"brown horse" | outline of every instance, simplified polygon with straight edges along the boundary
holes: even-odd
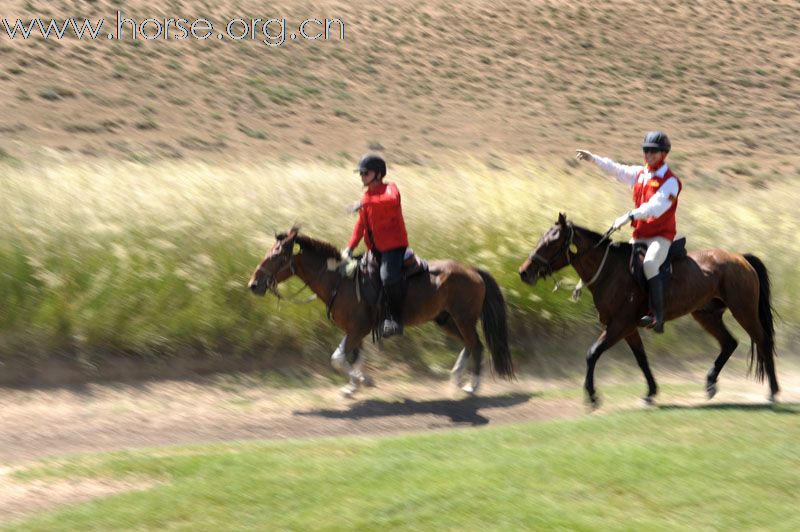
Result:
[[[482,321],[484,336],[489,346],[495,371],[504,378],[512,379],[514,372],[508,344],[505,301],[495,280],[487,272],[449,260],[429,262],[429,272],[409,278],[403,312],[404,323],[410,327],[433,320],[448,333],[463,342],[464,346],[452,371],[453,381],[460,386],[463,370],[468,357],[472,358],[472,381],[462,388],[469,393],[475,393],[479,385],[483,346],[476,330],[478,318]],[[351,379],[350,383],[341,391],[346,395],[352,394],[365,379],[361,366],[360,348],[364,337],[370,333],[375,323],[377,308],[359,296],[363,289],[357,291],[356,280],[344,277],[337,271],[341,253],[332,245],[298,233],[298,227],[293,227],[288,233],[277,235],[275,243],[253,273],[248,285],[256,295],[264,295],[268,289],[277,295],[277,285],[295,274],[325,303],[332,321],[347,334],[331,357],[332,365]],[[296,245],[300,252],[293,252]]]
[[[687,257],[673,260],[673,278],[666,296],[665,320],[671,320],[689,313],[720,343],[721,350],[707,376],[706,388],[709,399],[716,393],[718,375],[738,344],[724,324],[722,317],[726,307],[751,338],[751,367],[754,358],[753,343],[757,351],[757,377],[762,382],[766,372],[770,386],[770,400],[774,401],[779,389],[774,366],[775,344],[768,272],[761,260],[751,254],[743,255],[719,249],[708,249],[689,253]],[[647,296],[629,271],[631,244],[612,243],[607,237],[572,224],[562,213],[556,223],[540,239],[536,247],[519,269],[522,280],[532,286],[538,280],[571,264],[591,292],[604,330],[588,352],[585,390],[592,405],[596,406],[598,401],[593,376],[595,366],[602,353],[623,339],[628,343],[647,381],[648,393],[644,400],[650,404],[657,390],[637,327],[640,318],[648,310]]]

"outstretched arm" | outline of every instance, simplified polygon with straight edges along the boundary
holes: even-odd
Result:
[[[616,162],[609,158],[598,156],[586,150],[576,150],[576,157],[580,160],[592,161],[600,167],[605,172],[615,176],[617,180],[631,187],[636,183],[637,176],[643,167],[638,165],[623,165]]]

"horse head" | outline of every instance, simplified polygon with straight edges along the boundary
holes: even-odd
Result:
[[[554,225],[544,233],[531,253],[519,268],[519,273],[523,282],[533,285],[540,278],[544,278],[548,276],[570,264],[570,259],[569,255],[575,233],[572,223],[568,221],[564,213],[559,213],[559,217]]]
[[[265,295],[267,290],[275,291],[277,285],[294,275],[295,271],[293,256],[294,241],[299,230],[299,226],[293,226],[287,233],[276,234],[276,241],[268,251],[263,259],[253,273],[248,284],[249,289],[256,295]]]

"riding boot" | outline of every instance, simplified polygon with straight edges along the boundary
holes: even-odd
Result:
[[[383,337],[389,337],[395,335],[403,335],[402,312],[404,295],[403,282],[396,282],[392,284],[384,287],[384,289],[387,299],[389,314],[383,323],[382,330]]]
[[[653,328],[656,333],[663,333],[664,329],[664,296],[662,275],[660,274],[648,280],[649,301],[650,309],[650,314],[643,316],[640,320],[639,326]]]

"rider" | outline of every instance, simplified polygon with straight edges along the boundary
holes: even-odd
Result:
[[[664,300],[663,279],[658,270],[666,259],[672,242],[676,234],[676,211],[682,186],[681,182],[668,167],[665,160],[671,148],[670,140],[663,131],[651,131],[646,134],[642,143],[645,165],[622,165],[608,158],[597,156],[586,150],[578,149],[575,154],[579,160],[592,160],[603,170],[616,176],[619,181],[633,188],[634,209],[616,219],[611,227],[615,230],[630,222],[634,228],[632,242],[645,244],[647,249],[643,263],[644,272],[648,282],[650,313],[641,318],[640,326],[651,328],[662,334],[664,325]]]
[[[387,299],[389,314],[382,325],[382,334],[386,337],[403,333],[402,313],[404,294],[402,279],[402,266],[408,242],[402,211],[400,194],[395,183],[383,183],[386,172],[386,164],[383,158],[374,154],[367,154],[360,159],[357,170],[366,189],[363,194],[360,203],[355,206],[359,213],[352,236],[347,246],[342,252],[343,259],[351,258],[354,249],[363,237],[366,245],[380,260],[380,276]]]

